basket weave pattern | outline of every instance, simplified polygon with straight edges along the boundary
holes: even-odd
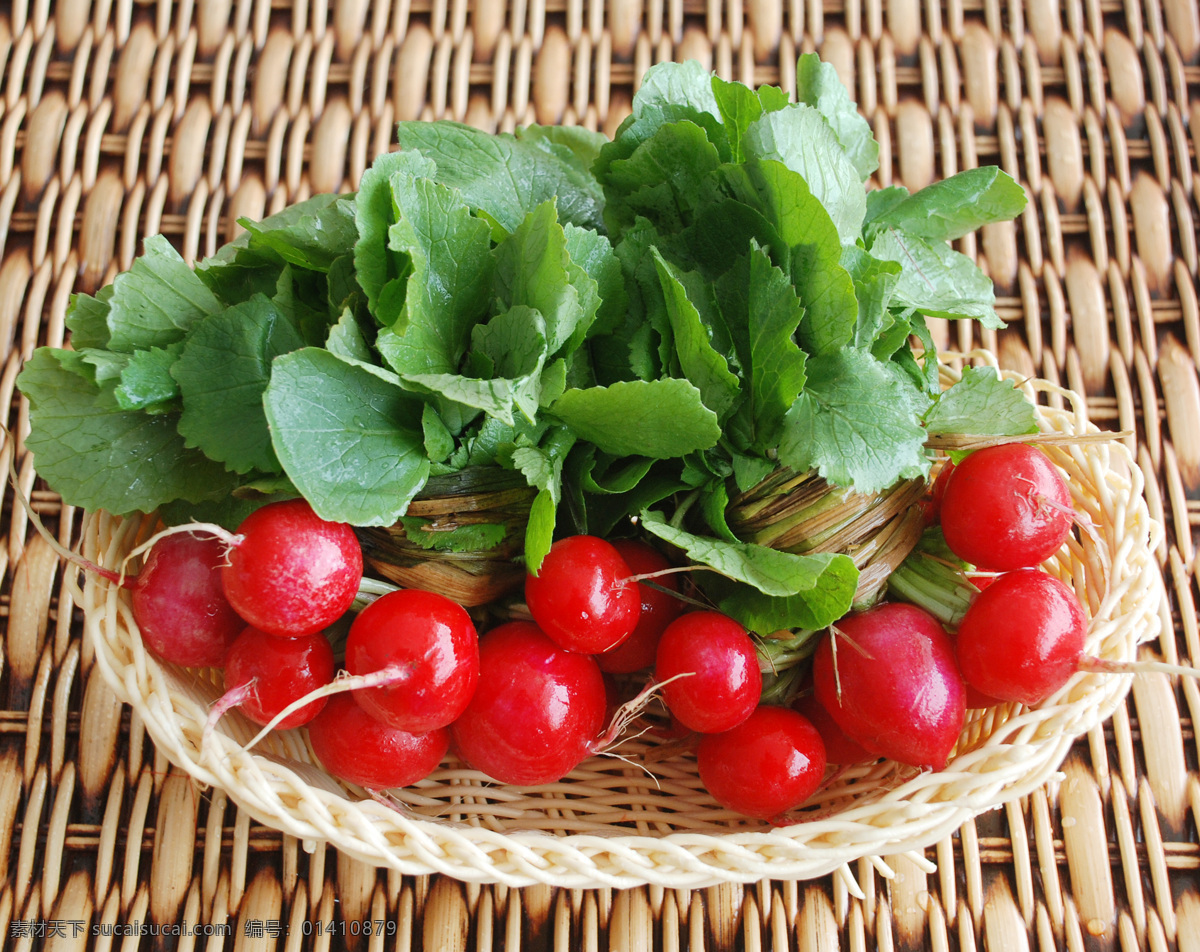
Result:
[[[1167,594],[1156,654],[1200,657],[1196,544],[1200,530],[1200,310],[1196,295],[1200,104],[1200,20],[1193,0],[962,2],[699,2],[695,0],[411,3],[113,2],[20,0],[0,5],[0,333],[6,418],[17,438],[0,455],[16,464],[21,490],[64,542],[78,537],[83,517],[42,487],[20,440],[25,410],[12,385],[23,358],[36,344],[60,345],[69,294],[99,287],[130,264],[144,237],[162,231],[192,260],[232,236],[238,215],[260,216],[326,188],[350,189],[401,118],[457,118],[498,130],[537,118],[613,129],[629,108],[635,77],[656,60],[695,57],[729,78],[788,84],[796,53],[814,48],[838,67],[884,148],[879,179],[915,187],[966,166],[997,162],[1024,184],[1033,199],[1023,218],[958,242],[993,275],[1008,331],[995,335],[964,325],[934,325],[939,345],[965,351],[982,344],[1021,377],[1040,376],[1086,396],[1083,413],[1102,428],[1121,429],[1163,536],[1153,555]],[[514,890],[378,871],[350,855],[264,826],[217,788],[201,790],[150,741],[140,715],[113,699],[58,561],[7,491],[3,502],[0,607],[6,615],[0,710],[0,927],[14,949],[33,945],[8,933],[9,923],[79,917],[97,928],[137,922],[230,923],[240,937],[252,923],[283,923],[299,947],[328,947],[300,925],[389,919],[397,928],[387,947],[557,948],[919,948],[1186,947],[1200,932],[1200,881],[1195,832],[1200,800],[1193,718],[1200,708],[1197,684],[1156,675],[1134,678],[1131,695],[1069,751],[1061,774],[1003,809],[967,820],[921,853],[860,862],[806,883],[772,880],[700,890]]]

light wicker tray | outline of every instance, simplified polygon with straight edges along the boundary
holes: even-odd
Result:
[[[20,0],[0,7],[0,334],[7,424],[19,437],[0,454],[17,465],[20,486],[64,542],[79,539],[82,517],[44,490],[20,441],[25,411],[12,382],[34,344],[60,344],[69,293],[97,288],[130,264],[144,236],[163,231],[192,259],[230,238],[238,215],[260,216],[322,190],[351,188],[400,118],[451,118],[503,130],[534,119],[613,129],[628,109],[636,76],[657,59],[697,58],[731,78],[787,84],[797,52],[814,48],[837,65],[884,147],[880,179],[914,187],[972,164],[1001,163],[1034,198],[1022,219],[961,242],[993,274],[1008,331],[995,335],[947,325],[938,344],[965,351],[984,344],[1013,372],[1062,384],[1085,396],[1086,417],[1104,429],[1123,430],[1153,518],[1165,528],[1153,558],[1166,593],[1156,653],[1200,658],[1196,573],[1200,483],[1200,309],[1196,297],[1200,22],[1194,0],[951,2],[625,2],[272,3],[261,0],[147,4]],[[1008,805],[944,831],[932,847],[877,863],[872,856],[810,881],[766,880],[696,889],[475,885],[375,868],[348,852],[304,844],[173,768],[138,714],[108,689],[61,566],[5,492],[0,610],[6,612],[0,730],[0,941],[17,950],[41,947],[30,924],[58,920],[104,930],[137,922],[231,930],[223,947],[338,948],[370,921],[386,921],[385,948],[746,948],[1195,949],[1200,931],[1200,776],[1193,719],[1200,706],[1197,685],[1159,675],[1135,677],[1130,695],[1068,751],[1060,772]],[[179,947],[209,947],[209,938],[190,936]]]
[[[277,732],[254,744],[261,729],[234,712],[205,735],[210,709],[224,691],[219,676],[157,662],[146,652],[133,619],[129,591],[92,575],[77,595],[100,670],[115,693],[138,713],[157,748],[199,782],[221,790],[258,820],[313,845],[322,841],[371,864],[411,874],[441,873],[466,881],[522,886],[536,883],[571,888],[658,886],[692,889],[727,882],[817,878],[862,859],[925,850],[967,820],[1026,795],[1052,778],[1075,739],[1108,718],[1129,690],[1129,675],[1081,672],[1034,710],[1013,704],[971,713],[957,749],[943,772],[915,771],[884,760],[848,769],[816,796],[802,822],[779,828],[741,818],[713,802],[699,782],[693,755],[654,759],[655,745],[635,737],[614,747],[615,756],[593,756],[558,783],[528,788],[501,785],[453,760],[410,788],[388,792],[387,803],[325,777],[301,730]],[[1087,526],[1046,567],[1081,593],[1089,613],[1087,654],[1108,661],[1135,660],[1138,646],[1158,635],[1165,593],[1152,553],[1161,536],[1142,495],[1142,477],[1122,444],[1044,445],[1070,483],[1074,506]],[[100,513],[84,523],[83,556],[106,567],[137,569],[126,557],[159,527],[153,518],[121,520]],[[1051,393],[1068,409],[1041,408],[1041,432],[1063,438],[1093,433],[1081,411],[1083,399],[1039,381],[1027,381],[1030,398]]]

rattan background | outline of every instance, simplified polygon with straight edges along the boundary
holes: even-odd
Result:
[[[162,231],[190,258],[206,255],[231,236],[238,215],[260,216],[318,191],[350,189],[401,119],[451,117],[496,130],[535,120],[613,129],[628,110],[637,75],[656,60],[695,57],[730,78],[790,85],[796,54],[813,48],[836,64],[884,148],[879,179],[916,187],[972,164],[1000,164],[1028,188],[1032,200],[1023,218],[961,241],[992,273],[1009,331],[973,339],[970,327],[948,327],[947,346],[994,348],[1004,365],[1087,393],[1090,417],[1102,427],[1128,430],[1153,512],[1167,529],[1158,554],[1173,614],[1159,652],[1200,658],[1196,543],[1200,535],[1200,316],[1196,290],[1200,133],[1200,15],[1194,0],[948,0],[944,4],[914,0],[648,0],[604,4],[579,0],[344,2],[10,0],[0,4],[0,391],[10,428],[20,434],[26,413],[13,379],[34,345],[60,342],[69,294],[98,287],[130,263],[144,237]],[[387,874],[256,825],[218,791],[202,790],[171,768],[100,680],[58,562],[5,490],[0,565],[6,630],[0,689],[0,945],[15,949],[76,946],[216,948],[577,949],[1200,949],[1200,776],[1195,726],[1200,690],[1194,682],[1142,675],[1113,720],[1076,744],[1058,779],[1003,811],[978,818],[926,853],[934,868],[905,859],[807,883],[768,882],[700,891],[509,889]],[[43,488],[22,445],[4,442],[0,464],[15,463],[22,489],[64,541],[75,537],[81,518]],[[135,923],[229,925],[228,937],[71,937]],[[387,936],[353,936],[369,920],[388,920]]]

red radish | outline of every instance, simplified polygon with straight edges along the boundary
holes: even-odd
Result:
[[[272,635],[295,637],[319,632],[350,609],[362,578],[364,557],[352,526],[320,519],[306,500],[299,498],[267,504],[252,513],[240,524],[237,535],[231,539],[227,563],[222,569],[223,588],[230,604],[250,624]]]
[[[480,638],[480,682],[471,702],[450,728],[455,750],[470,766],[505,784],[536,785],[558,781],[599,748],[606,715],[606,694],[603,675],[591,656],[562,649],[532,622],[514,621],[500,625]]]
[[[375,790],[406,786],[425,778],[436,768],[446,754],[450,733],[444,728],[420,734],[414,734],[390,727],[374,719],[347,692],[330,697],[324,710],[307,727],[314,755],[330,773],[344,781]]]
[[[1057,579],[1037,569],[1021,569],[1003,574],[974,598],[961,623],[956,638],[957,657],[964,679],[981,693],[1000,700],[1034,705],[1061,688],[1079,667],[1083,656],[1088,620],[1073,590]]]
[[[748,717],[758,704],[762,690],[762,676],[754,643],[745,629],[732,618],[715,611],[696,611],[682,615],[666,627],[660,639],[656,656],[655,677],[662,686],[662,697],[674,717],[687,728],[703,733],[713,733],[729,730]]]
[[[355,676],[394,667],[398,674],[385,685],[353,692],[359,703],[370,715],[394,728],[418,734],[448,725],[462,713],[474,692],[479,678],[478,638],[472,620],[464,608],[440,594],[413,589],[404,589],[387,593],[366,607],[352,622],[346,645],[346,669]]]
[[[641,602],[639,618],[632,634],[616,648],[597,655],[596,660],[602,671],[614,673],[630,673],[651,667],[654,663],[659,639],[664,628],[681,613],[684,604],[669,592],[678,592],[678,583],[673,575],[665,574],[654,579],[659,588],[638,581],[637,588]],[[670,569],[670,562],[656,549],[641,540],[616,540],[612,543],[626,563],[634,576],[654,575]]]
[[[921,504],[925,517],[925,522],[927,526],[936,524],[940,518],[941,505],[947,485],[955,469],[953,461],[947,460],[939,471],[931,487],[929,494],[921,500]]]
[[[1012,443],[979,449],[966,457],[955,467],[953,478],[947,484],[941,504],[940,519],[946,543],[958,557],[980,568],[1002,571],[1039,565],[1058,551],[1069,534],[1074,517],[1070,491],[1058,469],[1041,450],[1028,444]]]
[[[637,585],[629,580],[631,573],[628,566],[611,543],[593,536],[578,535],[557,541],[543,560],[537,575],[527,574],[525,589],[526,602],[535,621],[549,637],[566,650],[596,654],[614,649],[630,636],[637,624],[641,602]]]
[[[265,726],[288,706],[332,681],[335,674],[334,655],[329,641],[320,633],[292,638],[274,636],[248,626],[232,645],[225,659],[225,698],[216,705],[222,710],[235,705],[251,720]],[[307,723],[319,714],[326,704],[326,698],[322,697],[287,715],[274,726],[278,729],[293,728]]]
[[[846,734],[869,750],[902,763],[938,770],[945,766],[965,722],[965,688],[955,660],[953,643],[939,622],[925,610],[903,603],[886,603],[842,619],[819,645],[812,664],[816,696]]]
[[[812,692],[798,695],[792,703],[792,708],[807,718],[819,732],[825,747],[827,763],[837,765],[854,764],[873,759],[874,755],[863,746],[846,735],[831,715],[817,699]]]
[[[763,819],[771,819],[799,806],[811,797],[821,783],[826,765],[826,752],[821,736],[816,727],[801,714],[788,708],[764,705],[756,708],[749,717],[729,731],[702,736],[697,751],[697,769],[704,786],[719,803],[746,816]]]
[[[153,544],[138,575],[112,579],[130,588],[133,615],[147,650],[161,660],[189,667],[220,667],[228,649],[247,624],[230,606],[224,594],[218,569],[225,559],[226,544],[213,536],[180,533],[162,536]]]

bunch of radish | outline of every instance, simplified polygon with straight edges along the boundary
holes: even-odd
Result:
[[[1087,617],[1075,591],[1039,567],[1065,544],[1075,520],[1069,487],[1050,459],[1038,447],[1014,442],[975,451],[955,465],[948,463],[934,484],[928,517],[940,525],[948,548],[972,567],[976,590],[953,632],[926,609],[902,602],[886,603],[839,621],[819,647],[813,663],[814,700],[832,721],[829,728],[869,754],[935,770],[944,767],[963,729],[966,709],[1006,702],[1038,704],[1063,687],[1074,672],[1094,664],[1084,656]]]
[[[415,589],[388,590],[351,618],[341,673],[326,629],[352,609],[363,579],[363,558],[353,527],[321,520],[301,498],[258,508],[232,535],[212,527],[169,531],[153,542],[140,572],[131,579],[97,568],[131,591],[133,612],[147,650],[168,663],[223,668],[226,692],[213,706],[210,725],[233,706],[264,728],[307,727],[314,754],[331,774],[374,791],[411,784],[428,775],[449,752],[495,781],[523,785],[551,784],[616,741],[632,715],[653,695],[668,709],[675,730],[690,737],[700,780],[719,804],[744,815],[783,823],[818,790],[829,766],[883,757],[928,770],[944,767],[962,732],[967,708],[1005,702],[1036,704],[1059,689],[1076,670],[1100,663],[1084,657],[1086,614],[1072,590],[1039,567],[1063,545],[1075,521],[1068,486],[1047,456],[1034,446],[1013,443],[976,451],[941,471],[928,509],[955,555],[974,566],[978,589],[954,631],[918,605],[890,601],[840,619],[821,641],[812,661],[811,686],[787,705],[763,702],[763,662],[750,631],[719,611],[687,605],[667,557],[646,542],[579,535],[557,541],[524,587],[529,618],[507,621],[479,635],[467,610],[442,595]],[[647,688],[622,706],[613,696],[613,677],[640,675]]]

